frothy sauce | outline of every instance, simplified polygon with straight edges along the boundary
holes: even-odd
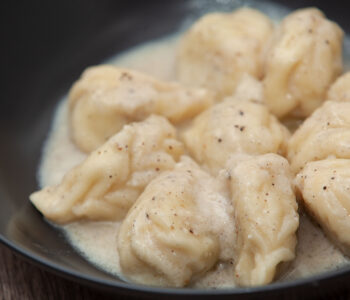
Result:
[[[277,280],[282,281],[304,277],[340,267],[349,263],[348,259],[326,238],[320,228],[310,221],[308,217],[302,214],[300,220],[300,226],[298,232],[298,243],[296,251],[296,258],[279,276]],[[121,222],[103,222],[79,221],[61,227],[67,238],[74,248],[89,261],[97,267],[118,277],[122,277],[117,248],[117,234]],[[67,102],[65,98],[58,105],[51,132],[45,144],[42,160],[38,175],[41,187],[58,184],[66,172],[84,159],[86,155],[77,149],[70,139],[68,121]],[[175,69],[176,49],[181,33],[142,45],[106,61],[106,63],[137,70],[150,74],[157,78],[167,80],[175,80]],[[235,287],[233,266],[228,266],[224,264],[220,264],[191,286],[204,288],[213,287]],[[288,9],[263,1],[246,1],[248,5],[257,8],[275,20],[280,19],[288,13]],[[196,1],[190,1],[191,5],[197,5],[200,15],[213,10],[226,2],[225,10],[231,10],[241,5],[242,1]],[[184,25],[180,31],[189,26],[193,20],[185,20]],[[347,61],[348,54],[345,52],[345,61]],[[345,47],[350,43],[345,39]]]

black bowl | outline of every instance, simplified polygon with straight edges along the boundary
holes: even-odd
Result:
[[[341,294],[349,290],[350,268],[345,268],[313,277],[290,282],[273,284],[257,288],[214,290],[172,289],[148,287],[124,282],[95,268],[74,251],[59,232],[45,222],[39,212],[29,203],[28,195],[37,189],[36,173],[43,143],[48,133],[55,106],[68,90],[73,82],[87,66],[100,63],[110,56],[140,43],[175,32],[186,18],[199,16],[202,12],[198,10],[198,3],[209,2],[213,4],[214,0],[134,1],[112,1],[63,0],[59,1],[5,1],[2,8],[3,40],[1,49],[2,69],[2,96],[0,105],[0,241],[33,262],[64,277],[107,291],[118,294],[137,295],[158,297],[197,296],[203,298],[215,297],[247,299],[261,297],[269,299],[307,297],[322,295],[326,300],[328,295]],[[325,11],[328,17],[338,22],[346,31],[350,31],[350,20],[344,12],[349,11],[350,4],[328,1],[287,1],[278,1],[292,8],[314,5]],[[228,9],[227,2],[244,3],[244,1],[218,1],[216,3],[220,9]]]

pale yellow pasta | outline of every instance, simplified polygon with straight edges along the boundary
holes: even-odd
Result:
[[[343,32],[337,24],[326,19],[322,12],[315,8],[307,8],[295,12],[287,16],[280,25],[267,53],[264,68],[264,83],[266,103],[274,115],[279,117],[283,117],[287,115],[291,115],[299,117],[306,117],[312,113],[325,100],[327,91],[329,87],[336,78],[342,72],[342,50]]]
[[[295,259],[296,233],[299,223],[296,201],[292,186],[292,176],[287,159],[275,154],[266,154],[261,156],[249,157],[242,156],[236,157],[228,165],[231,177],[231,189],[234,208],[237,236],[237,240],[234,248],[236,255],[235,264],[236,282],[242,286],[256,286],[270,283],[274,278],[277,268],[280,263]]]
[[[347,72],[341,76],[333,83],[328,92],[327,100],[338,101],[343,101],[350,102],[350,72]]]
[[[203,17],[193,25],[183,38],[180,44],[177,59],[177,69],[178,79],[185,84],[190,85],[204,87],[215,91],[219,98],[223,96],[231,95],[234,91],[238,82],[245,73],[247,73],[257,78],[261,77],[262,69],[262,53],[264,46],[271,35],[273,31],[273,26],[269,18],[260,12],[249,8],[245,8],[229,13],[214,13],[208,14]]]
[[[291,164],[291,167],[294,173],[298,173],[304,167],[307,162],[321,160],[334,157],[341,158],[350,158],[350,102],[341,102],[327,101],[310,116],[298,129],[289,140],[288,145],[288,158]]]
[[[30,195],[31,202],[44,214],[47,219],[60,224],[82,219],[95,220],[117,220],[122,219],[148,183],[162,171],[172,169],[183,151],[182,144],[176,140],[176,133],[174,128],[165,118],[158,116],[152,116],[142,122],[126,125],[122,130],[93,152],[80,164],[68,172],[57,186],[49,186]]]
[[[271,152],[278,153],[285,153],[287,140],[289,136],[288,130],[282,125],[278,121],[268,110],[263,104],[255,101],[244,100],[234,97],[226,99],[222,102],[213,106],[196,117],[191,127],[185,130],[182,135],[183,140],[191,155],[200,163],[208,167],[214,174],[224,167],[226,162],[233,153],[244,153],[257,155]]]
[[[72,139],[80,149],[86,152],[90,152],[100,146],[111,136],[118,132],[125,124],[135,121],[141,121],[153,114],[158,114],[164,116],[174,124],[190,119],[211,105],[213,100],[211,93],[203,89],[186,88],[176,83],[164,82],[133,70],[124,69],[106,65],[88,68],[72,88],[69,95],[69,102],[71,133]]]
[[[165,172],[151,182],[133,206],[124,220],[119,233],[118,244],[121,265],[124,276],[138,283],[153,285],[180,287],[187,285],[213,267],[220,257],[220,235],[230,226],[234,236],[234,229],[233,218],[227,218],[227,214],[220,204],[226,201],[214,179],[203,171],[188,157],[184,157],[174,170]]]
[[[296,184],[302,196],[304,204],[308,211],[322,227],[330,239],[336,243],[343,251],[346,255],[350,255],[350,159],[329,159],[325,160],[307,163],[303,170],[296,176]]]

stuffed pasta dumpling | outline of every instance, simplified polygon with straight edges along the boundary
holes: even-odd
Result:
[[[293,260],[295,256],[296,234],[299,223],[299,219],[297,211],[297,204],[292,185],[292,174],[287,160],[276,154],[266,154],[252,157],[239,155],[230,160],[228,164],[231,179],[230,183],[236,224],[237,236],[235,247],[235,270],[237,283],[242,286],[251,286],[267,284],[273,280],[276,273],[277,267],[280,263]]]
[[[221,248],[225,250],[224,240],[220,238],[226,234],[229,238],[234,239],[234,224],[229,203],[229,198],[225,198],[220,185],[209,175],[203,171],[189,157],[183,157],[174,170],[165,172],[151,182],[130,210],[121,227],[118,238],[118,246],[122,270],[124,275],[135,282],[152,285],[180,287],[188,285],[191,281],[199,277],[214,266],[219,259],[227,259],[227,254],[221,253]]]
[[[328,159],[326,160],[317,161],[307,163],[303,170],[296,176],[296,185],[302,196],[303,202],[308,212],[322,227],[330,239],[336,243],[346,255],[350,255],[350,164],[350,159]]]
[[[61,183],[56,186],[48,186],[30,196],[31,201],[46,218],[56,223],[66,223],[82,219],[95,220],[121,220],[148,183],[162,171],[172,169],[183,152],[183,146],[176,138],[175,128],[165,118],[158,116],[152,116],[142,122],[126,125],[122,130],[93,152],[80,164],[69,171],[63,178]]]
[[[158,114],[166,117],[174,124],[190,119],[211,105],[213,99],[210,93],[203,89],[186,88],[176,83],[170,83],[161,81],[136,71],[105,65],[88,68],[72,88],[69,95],[69,103],[71,135],[74,142],[82,151],[89,152],[94,150],[122,128],[125,124],[136,121],[142,121],[152,114]]]
[[[341,158],[350,158],[350,102],[343,102],[327,101],[310,116],[298,129],[289,140],[288,145],[288,158],[291,164],[291,167],[294,173],[300,172],[307,162],[321,160],[334,157]]]
[[[180,44],[177,59],[177,71],[179,81],[188,85],[205,87],[214,91],[219,98],[232,95],[239,81],[244,74],[248,74],[256,78],[260,78],[262,73],[262,54],[264,46],[272,34],[273,30],[273,25],[269,18],[260,12],[256,10],[248,8],[243,8],[231,13],[214,13],[208,14],[203,17],[193,25],[183,38]]]
[[[226,99],[222,102],[213,106],[196,117],[191,126],[183,132],[182,137],[189,151],[198,162],[206,166],[215,174],[221,169],[225,167],[226,162],[233,153],[245,153],[255,155],[273,152],[276,153],[284,153],[286,150],[286,145],[289,135],[288,131],[268,110],[265,105],[259,102],[232,97]]]
[[[299,10],[287,16],[283,21],[277,31],[269,50],[267,51],[264,69],[264,80],[265,100],[272,113],[279,117],[283,117],[287,115],[292,115],[298,117],[308,117],[325,99],[328,88],[342,71],[342,50],[343,32],[337,24],[326,19],[322,12],[315,8],[308,8]]]
[[[350,72],[347,72],[341,76],[333,83],[328,92],[327,100],[337,101],[341,101],[350,102]]]

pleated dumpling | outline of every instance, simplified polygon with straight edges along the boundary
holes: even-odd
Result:
[[[310,116],[299,128],[290,139],[288,145],[288,158],[291,164],[292,171],[296,173],[300,172],[307,162],[321,160],[332,157],[343,158],[350,158],[350,102],[341,102],[327,101]]]
[[[299,10],[287,16],[282,22],[278,29],[269,49],[266,53],[266,58],[264,68],[264,82],[266,102],[272,113],[279,117],[283,117],[290,114],[299,117],[306,117],[312,113],[325,99],[328,88],[342,71],[342,50],[343,32],[339,26],[325,18],[322,12],[315,8],[308,8]]]
[[[346,159],[329,159],[307,163],[303,170],[296,176],[296,185],[302,196],[305,207],[311,216],[320,224],[331,240],[335,242],[342,250],[346,255],[350,255],[350,160]]]
[[[196,117],[191,126],[183,132],[182,137],[189,151],[198,162],[208,167],[214,174],[224,167],[226,162],[233,153],[262,154],[273,152],[274,153],[284,153],[286,149],[287,140],[289,136],[288,130],[268,111],[267,107],[260,103],[255,101],[244,100],[234,97],[225,99],[224,101],[211,107]]]
[[[158,114],[166,117],[174,124],[190,119],[211,105],[213,101],[211,93],[203,89],[186,88],[176,83],[163,82],[144,74],[131,70],[123,69],[112,66],[102,65],[88,68],[72,88],[69,95],[69,106],[71,131],[72,139],[79,148],[86,152],[91,152],[101,145],[110,137],[119,131],[125,124],[135,121],[141,121],[153,114]]]
[[[333,83],[328,92],[327,100],[337,101],[341,101],[350,102],[350,72],[347,72],[341,76]]]
[[[299,219],[297,211],[297,204],[292,186],[292,176],[287,159],[275,154],[265,154],[265,155],[249,157],[239,156],[231,160],[228,164],[231,179],[230,183],[236,224],[237,236],[235,247],[235,270],[237,283],[242,286],[251,286],[269,284],[274,278],[277,267],[280,263],[293,260],[295,256],[296,234],[299,223]]]
[[[225,199],[221,193],[221,189],[209,175],[203,171],[192,161],[187,157],[183,157],[174,170],[165,172],[151,182],[130,210],[121,227],[118,238],[118,247],[121,266],[124,276],[138,283],[161,286],[183,287],[187,285],[213,267],[220,257],[220,237],[227,231],[231,232],[230,237],[234,239],[234,225],[233,220],[226,208],[229,202],[229,198]]]
[[[162,171],[172,169],[183,152],[183,146],[176,138],[175,128],[164,118],[159,116],[152,116],[142,122],[126,125],[122,130],[93,152],[80,164],[69,171],[63,178],[61,183],[56,186],[50,186],[32,194],[30,198],[32,202],[44,215],[48,219],[56,223],[65,223],[82,219],[97,220],[121,220],[148,183]]]
[[[215,13],[207,14],[194,24],[184,36],[180,44],[177,59],[177,72],[179,81],[188,85],[205,87],[216,92],[219,97],[226,96],[230,96],[234,91],[241,77],[246,73],[256,78],[260,78],[262,71],[262,61],[261,59],[264,46],[272,34],[273,30],[273,25],[269,18],[260,12],[249,8],[245,8],[229,13]]]

